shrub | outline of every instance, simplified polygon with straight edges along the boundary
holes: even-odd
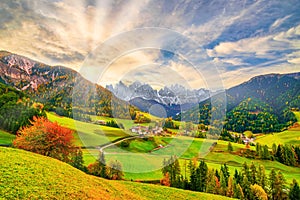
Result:
[[[73,144],[73,131],[67,128],[61,126],[57,123],[49,122],[46,118],[42,117],[40,118],[34,117],[33,121],[31,122],[31,126],[24,127],[18,131],[16,139],[13,141],[13,145],[18,148],[26,150],[43,155],[52,157],[62,161],[70,163],[72,160],[73,151],[77,151],[76,147]]]

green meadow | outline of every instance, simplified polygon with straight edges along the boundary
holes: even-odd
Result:
[[[47,117],[50,121],[57,122],[61,125],[69,128],[73,130],[75,130],[75,134],[76,144],[80,146],[90,147],[94,147],[108,143],[117,139],[129,136],[129,133],[121,129],[106,126],[102,126],[95,124],[78,121],[70,118],[64,117],[59,116],[53,113],[47,113]]]
[[[2,130],[0,130],[0,145],[11,145],[14,139],[15,139],[15,135],[8,133]]]
[[[150,199],[201,199],[208,200],[212,199],[221,200],[230,198],[205,193],[195,192],[155,185],[138,183],[132,182],[108,180],[85,174],[85,173],[72,167],[69,165],[52,158],[29,152],[17,149],[0,147],[0,161],[1,165],[0,178],[0,199],[87,199],[103,199],[107,200],[114,199],[114,200],[129,199],[145,200]]]
[[[229,167],[231,174],[233,174],[235,169],[241,169],[243,162],[250,164],[253,162],[257,165],[263,165],[268,174],[272,168],[277,170],[281,170],[289,184],[293,178],[300,180],[300,169],[295,167],[290,167],[282,164],[276,161],[271,161],[252,159],[246,158],[235,154],[235,152],[245,148],[244,144],[231,143],[233,147],[233,153],[228,152],[227,148],[228,142],[220,140],[212,140],[182,136],[166,137],[160,136],[156,136],[151,139],[145,139],[137,138],[129,141],[129,147],[121,147],[120,144],[110,146],[104,149],[106,156],[106,161],[118,160],[122,163],[126,180],[158,180],[162,178],[162,174],[160,170],[164,158],[169,158],[169,155],[177,155],[180,159],[182,175],[186,175],[185,163],[190,159],[197,157],[205,160],[210,168],[220,169],[220,165],[226,163]],[[123,137],[128,136],[127,132],[120,129],[97,125],[89,123],[81,122],[65,117],[61,117],[51,113],[47,113],[48,118],[52,121],[56,121],[60,124],[77,131],[75,136],[77,144],[84,145],[80,142],[84,136],[85,146],[94,147]],[[275,140],[279,143],[295,144],[295,140],[300,136],[300,131],[296,130],[289,130],[279,133],[265,135],[258,138],[257,141],[262,144],[272,145]],[[92,148],[83,149],[85,165],[93,163],[99,155],[99,150]],[[218,143],[210,153],[208,149],[214,141]],[[112,118],[98,117],[94,117],[94,120],[109,120]],[[126,126],[130,126],[131,120],[123,121]],[[166,147],[153,151],[151,151],[159,145]],[[255,151],[255,147],[251,146],[250,149]],[[299,117],[299,111],[296,116]]]

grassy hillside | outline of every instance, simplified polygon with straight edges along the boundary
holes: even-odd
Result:
[[[4,199],[229,199],[225,197],[202,193],[181,190],[160,186],[130,182],[118,181],[111,181],[88,175],[68,165],[57,160],[17,149],[7,148],[0,147],[0,161],[1,165],[0,176],[0,197]]]
[[[163,137],[157,137],[154,141],[159,141],[163,140],[168,141],[171,145],[166,148],[160,149],[147,154],[138,154],[136,150],[141,150],[142,153],[151,149],[151,145],[149,145],[149,141],[144,141],[145,146],[140,138],[132,142],[131,141],[129,148],[120,149],[114,146],[105,149],[107,161],[116,159],[120,161],[125,169],[136,169],[134,170],[142,172],[155,167],[159,168],[164,158],[169,158],[169,155],[177,154],[180,159],[181,171],[184,176],[186,162],[187,165],[189,161],[185,159],[191,159],[199,154],[201,146],[205,140],[200,138],[194,138],[182,136],[173,138]],[[233,175],[235,169],[241,170],[244,161],[250,165],[252,161],[257,165],[264,165],[267,174],[274,168],[276,170],[281,170],[285,177],[288,183],[291,183],[293,178],[300,180],[300,169],[296,167],[292,167],[284,165],[276,161],[262,160],[256,160],[243,157],[227,151],[228,142],[226,141],[218,140],[216,145],[213,151],[204,156],[204,159],[210,168],[220,169],[221,164],[227,163],[231,174]],[[125,172],[125,178],[129,180],[131,179],[136,180],[138,179],[145,180],[162,179],[162,172],[158,170],[145,173],[133,173]],[[231,143],[235,152],[246,147],[243,144]],[[90,160],[86,160],[86,163],[93,162],[98,154],[98,150],[94,152],[94,158],[90,157]],[[251,146],[251,149],[255,151],[255,147]],[[182,153],[181,155],[177,153]]]
[[[261,144],[265,144],[271,147],[273,143],[279,144],[283,144],[300,145],[300,128],[298,127],[296,128],[290,128],[290,129],[279,133],[269,134],[258,137],[259,138],[255,141]],[[300,112],[294,112],[295,115],[298,121],[297,123],[300,124]]]
[[[59,123],[61,125],[67,127],[76,131],[77,133],[75,136],[77,145],[83,146],[82,141],[84,142],[84,146],[98,146],[109,142],[122,137],[128,136],[128,134],[124,131],[120,129],[111,127],[103,126],[98,125],[74,120],[70,118],[64,117],[59,116],[53,113],[47,113],[47,118],[51,121],[55,121]]]
[[[2,130],[0,130],[0,145],[11,145],[13,140],[14,140],[15,136],[15,135],[8,133]]]

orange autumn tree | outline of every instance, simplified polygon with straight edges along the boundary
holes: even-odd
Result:
[[[13,145],[18,148],[26,150],[47,156],[52,157],[65,162],[71,162],[72,156],[77,149],[73,144],[73,131],[67,128],[61,126],[56,122],[54,123],[49,121],[43,117],[40,118],[34,117],[31,122],[31,126],[24,127],[18,131],[16,139],[13,141]]]

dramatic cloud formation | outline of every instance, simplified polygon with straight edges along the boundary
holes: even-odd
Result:
[[[128,1],[112,0],[54,0],[50,1],[42,0],[1,0],[0,5],[0,49],[23,55],[50,65],[63,65],[79,71],[87,64],[87,58],[97,47],[110,38],[123,32],[146,27],[156,27],[170,29],[191,39],[199,45],[199,49],[190,52],[190,46],[185,44],[171,44],[179,46],[192,60],[198,62],[194,66],[183,55],[176,55],[159,49],[168,49],[171,40],[167,36],[160,36],[150,32],[138,38],[118,42],[114,47],[116,52],[128,46],[133,42],[137,45],[142,42],[146,45],[149,38],[156,37],[154,48],[145,49],[137,49],[120,56],[112,62],[108,69],[98,69],[94,67],[102,67],[98,64],[109,57],[112,52],[104,52],[108,57],[95,58],[94,66],[90,74],[104,71],[104,75],[99,78],[100,84],[105,85],[121,80],[128,82],[137,80],[159,85],[179,83],[194,88],[206,87],[211,88],[221,88],[222,86],[211,86],[215,81],[221,77],[224,87],[228,88],[247,80],[253,76],[268,73],[284,73],[300,71],[300,0],[281,1],[277,0],[216,0],[206,1],[180,0],[176,1],[164,0],[159,1],[149,0]],[[214,72],[220,73],[220,77]]]

